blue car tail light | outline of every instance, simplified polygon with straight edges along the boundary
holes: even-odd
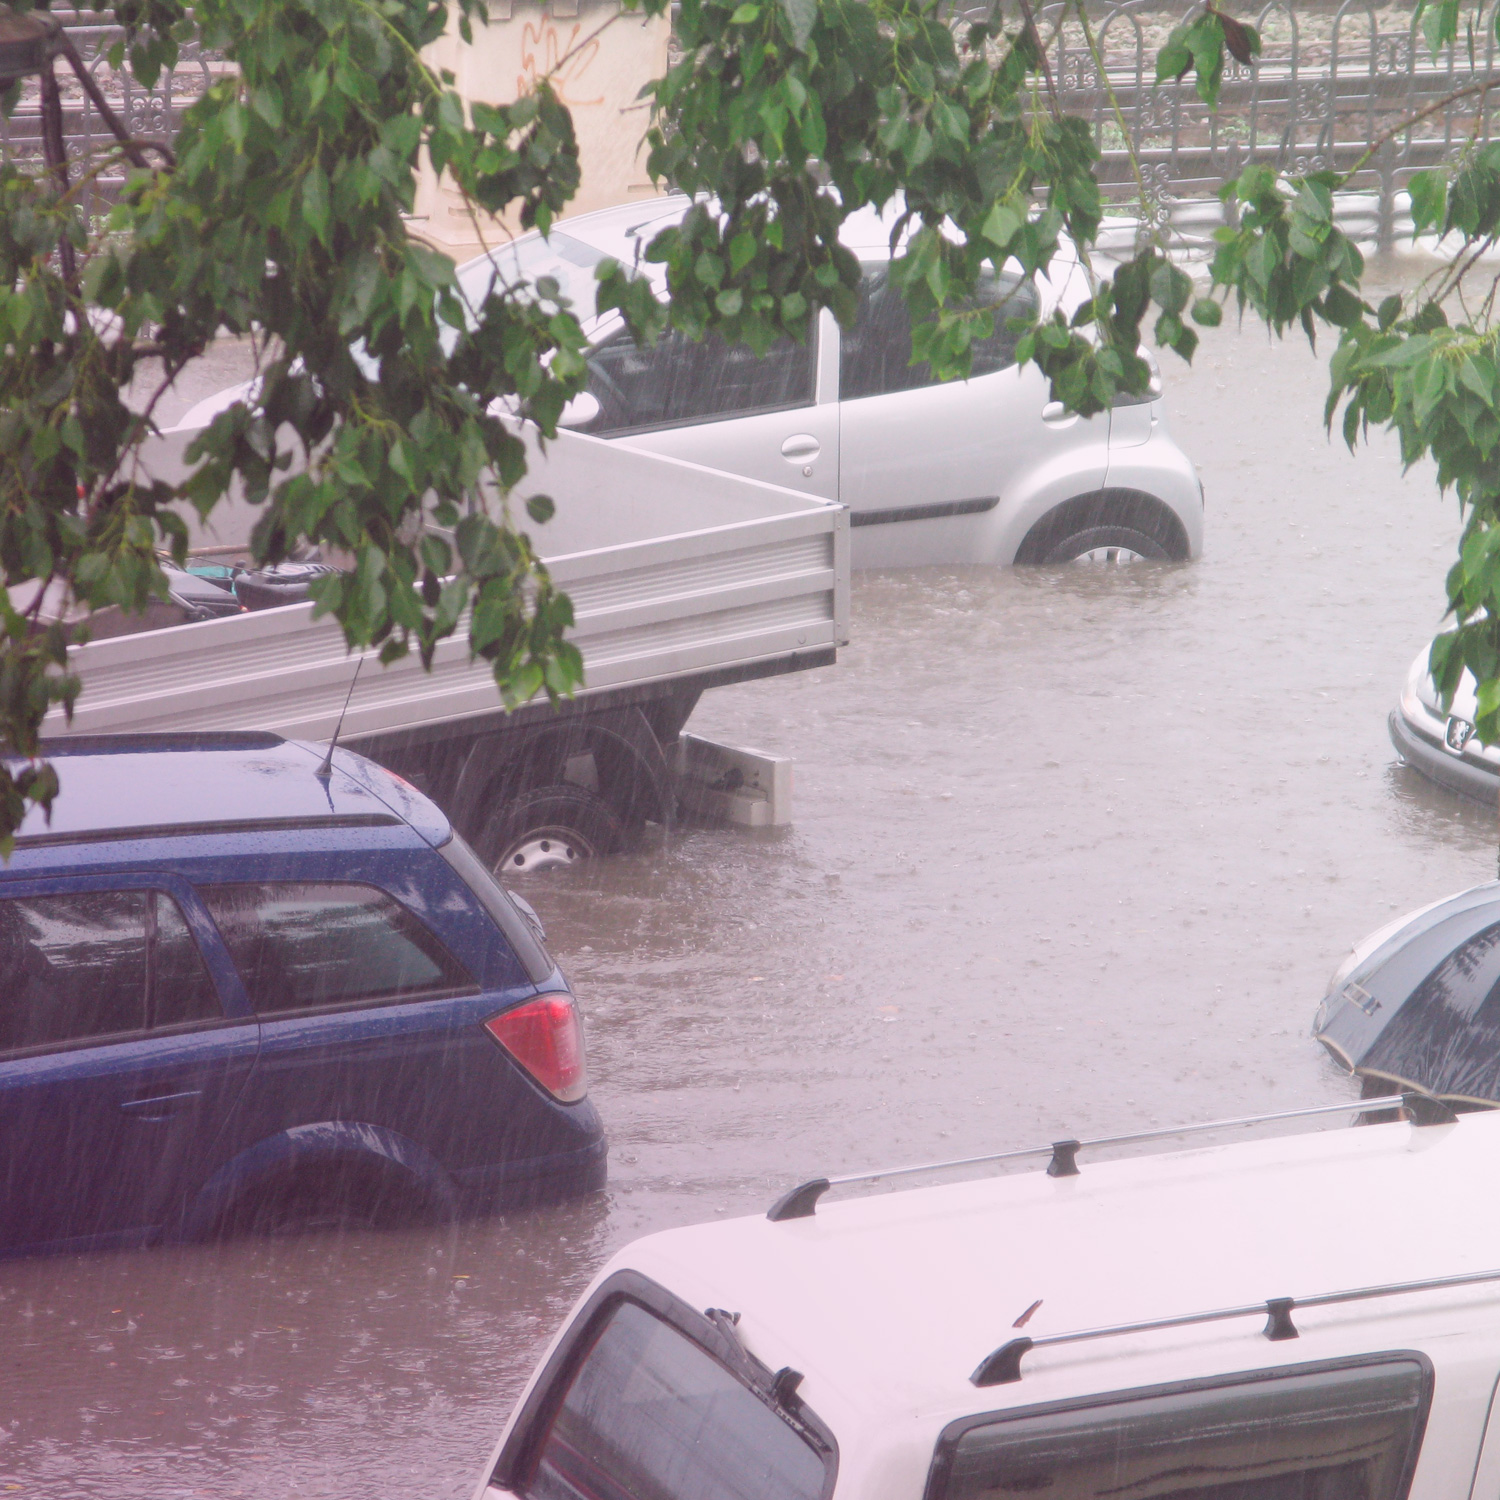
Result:
[[[541,1086],[561,1102],[575,1102],[584,1098],[588,1089],[582,1028],[573,996],[564,992],[551,992],[491,1018],[484,1023],[485,1031]]]

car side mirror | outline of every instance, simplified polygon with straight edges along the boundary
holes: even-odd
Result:
[[[597,398],[590,392],[586,390],[579,393],[565,405],[558,419],[558,426],[569,428],[585,426],[593,421],[600,413],[602,408]]]

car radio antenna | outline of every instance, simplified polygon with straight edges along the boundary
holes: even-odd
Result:
[[[326,781],[331,778],[333,756],[338,742],[345,716],[365,658],[361,656],[356,665],[356,669],[347,695],[324,759],[315,775]]]

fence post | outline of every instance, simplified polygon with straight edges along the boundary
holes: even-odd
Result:
[[[1224,178],[1226,182],[1235,180],[1243,169],[1239,161],[1240,147],[1238,142],[1230,141],[1225,151]],[[1224,224],[1230,228],[1237,228],[1239,221],[1238,205],[1236,200],[1226,198],[1221,200],[1221,214]]]
[[[1376,238],[1377,252],[1383,254],[1388,252],[1394,244],[1395,231],[1396,154],[1394,141],[1387,141],[1377,151],[1377,171],[1379,175],[1379,197]]]

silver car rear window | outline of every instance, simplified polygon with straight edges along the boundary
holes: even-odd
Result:
[[[459,272],[458,281],[470,305],[479,308],[497,278],[502,287],[523,282],[534,284],[541,277],[552,277],[581,319],[594,316],[596,281],[593,270],[604,257],[602,253],[564,233],[553,231],[551,235],[531,234],[493,250],[488,258],[475,261]]]

